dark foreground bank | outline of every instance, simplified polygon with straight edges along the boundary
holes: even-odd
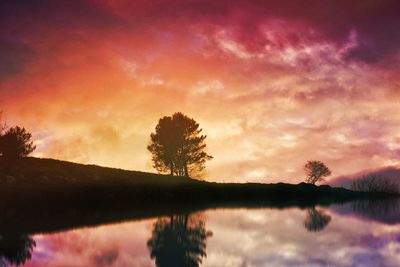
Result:
[[[283,208],[292,206],[305,207],[311,207],[317,205],[327,205],[368,198],[388,197],[384,196],[370,195],[341,188],[333,188],[329,186],[318,186],[302,183],[297,185],[280,183],[276,184],[232,184],[212,183],[185,178],[93,166],[47,159],[25,158],[14,167],[1,174],[0,205],[0,232],[11,230],[26,233],[51,232],[78,227],[167,215],[174,213],[188,213],[199,210],[212,208],[235,207],[270,207]]]

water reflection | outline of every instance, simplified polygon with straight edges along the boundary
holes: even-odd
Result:
[[[33,250],[37,243],[28,235],[16,233],[9,232],[5,232],[0,235],[0,266],[7,266],[11,264],[18,266],[24,264],[32,258],[32,254]]]
[[[207,231],[205,227],[205,222],[199,217],[187,214],[182,214],[180,215],[174,215],[167,219],[159,219],[154,223],[151,238],[148,240],[147,245],[150,251],[150,255],[158,267],[197,267],[202,262],[202,258],[206,256],[206,239],[212,235],[212,231]]]
[[[379,199],[371,200],[357,201],[351,202],[353,209],[354,213],[362,215],[366,217],[381,219],[390,215],[396,214],[400,215],[399,213],[400,199],[396,198],[391,198],[387,199]]]
[[[110,225],[83,228],[51,234],[29,235],[6,231],[0,235],[0,266],[16,265],[28,267],[41,267],[45,266],[60,267],[103,267],[107,266],[160,267],[205,267],[280,266],[397,266],[400,261],[400,220],[396,217],[399,212],[397,201],[370,201],[368,202],[352,202],[341,205],[325,207],[318,206],[305,209],[295,208],[281,209],[267,208],[245,209],[225,209],[207,210],[201,213],[174,214],[168,217],[156,218]]]
[[[342,205],[335,205],[330,208],[343,215],[348,215],[361,217],[365,220],[375,221],[387,224],[396,224],[400,223],[400,198],[388,198],[384,199],[374,199],[358,201],[350,202],[346,203]]]
[[[311,208],[307,208],[307,214],[304,223],[304,227],[310,232],[317,232],[322,230],[328,225],[331,220],[331,216],[327,215],[324,211],[316,209],[315,207]]]

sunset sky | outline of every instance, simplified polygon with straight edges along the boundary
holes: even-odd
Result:
[[[159,118],[180,111],[197,120],[207,136],[207,149],[214,159],[207,164],[205,178],[211,181],[300,182],[304,176],[302,167],[307,159],[321,160],[329,166],[333,177],[386,166],[400,166],[400,2],[379,0],[259,0],[212,0],[157,0],[99,0],[31,1],[1,0],[0,5],[0,108],[9,125],[22,125],[32,132],[37,148],[33,156],[44,157],[143,171],[153,171],[150,154],[146,148]]]

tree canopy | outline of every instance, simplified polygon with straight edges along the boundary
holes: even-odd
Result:
[[[187,176],[200,173],[204,169],[206,161],[212,159],[212,156],[208,155],[205,150],[206,146],[205,141],[207,135],[201,135],[202,130],[196,121],[179,112],[177,112],[170,116],[166,116],[160,119],[155,129],[155,132],[150,134],[151,140],[150,144],[147,148],[152,154],[153,167],[160,173],[164,173],[168,172],[172,175],[183,176]]]
[[[304,169],[307,177],[306,178],[306,182],[309,183],[314,184],[318,181],[323,181],[325,176],[326,177],[328,176],[332,173],[329,169],[323,162],[319,161],[309,161],[305,164]]]
[[[0,137],[0,153],[3,159],[8,160],[14,160],[28,155],[34,151],[36,147],[31,139],[31,133],[27,132],[25,128],[23,128],[16,126],[6,130]]]

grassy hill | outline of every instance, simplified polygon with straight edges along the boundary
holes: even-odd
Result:
[[[0,174],[1,194],[16,198],[27,196],[40,197],[44,192],[47,196],[54,195],[58,196],[65,195],[72,195],[77,196],[81,194],[87,198],[92,195],[96,197],[114,198],[128,197],[137,199],[144,198],[148,201],[172,200],[177,201],[183,200],[198,201],[227,200],[231,201],[235,200],[256,199],[262,201],[277,200],[283,202],[303,200],[316,201],[352,198],[360,194],[343,188],[335,188],[325,185],[319,186],[302,183],[297,185],[280,183],[274,184],[246,183],[215,183],[196,180],[185,177],[181,177],[102,167],[94,165],[87,165],[51,159],[41,159],[29,157],[20,160],[16,165],[9,167],[7,171]]]
[[[327,185],[319,186],[307,184],[264,184],[248,183],[244,184],[226,183],[213,183],[182,177],[178,177],[87,165],[49,159],[25,158],[0,176],[0,233],[15,228],[24,233],[30,233],[54,231],[82,226],[99,224],[124,220],[191,212],[204,209],[227,207],[273,207],[280,208],[292,206],[307,207],[317,205],[326,205],[370,197],[369,195],[341,188],[333,188]]]
[[[112,186],[119,185],[160,184],[177,184],[191,182],[192,180],[181,177],[154,174],[150,173],[103,167],[95,165],[87,165],[51,159],[42,159],[29,157],[22,159],[6,173],[0,174],[0,178],[3,183],[9,184],[32,185],[30,186],[43,185],[85,185],[106,184]]]
[[[40,159],[31,157],[20,160],[15,166],[9,167],[7,172],[1,172],[0,181],[4,194],[16,197],[41,194],[51,195],[55,193],[63,195],[83,193],[87,198],[91,194],[98,197],[103,196],[108,197],[113,196],[117,198],[123,196],[152,197],[148,201],[160,199],[178,200],[182,197],[190,199],[194,201],[199,200],[223,199],[232,200],[236,198],[241,199],[252,198],[261,200],[274,199],[285,201],[296,199],[311,199],[342,198],[353,197],[355,192],[341,188],[332,188],[326,185],[318,186],[302,183],[297,185],[280,183],[276,184],[242,183],[215,183],[196,180],[185,177],[181,177],[102,167],[94,165],[86,165],[51,159]]]

